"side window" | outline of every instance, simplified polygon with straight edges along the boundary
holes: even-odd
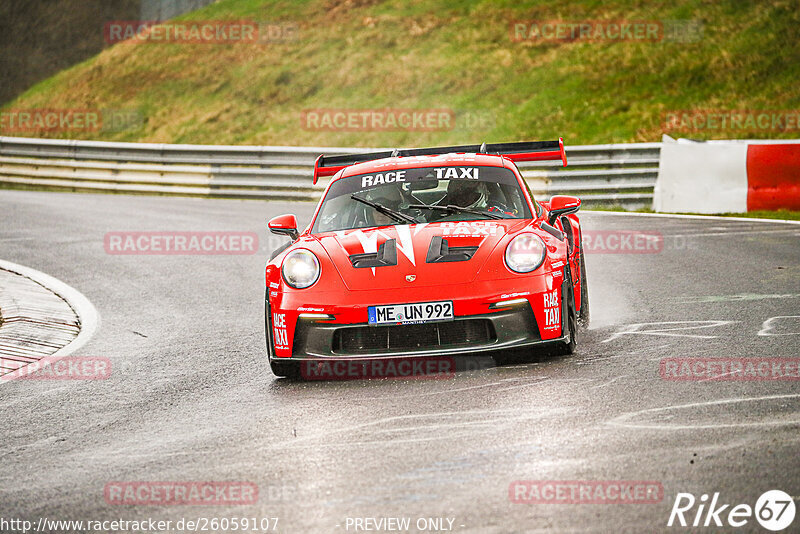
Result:
[[[574,246],[574,233],[572,225],[569,220],[566,216],[562,216],[559,220],[561,224],[561,228],[567,238],[569,244],[570,252]]]
[[[355,207],[352,203],[348,203],[348,197],[342,196],[330,200],[323,205],[323,209],[319,216],[318,231],[323,232],[347,227],[353,224],[353,220],[356,215],[353,208]]]

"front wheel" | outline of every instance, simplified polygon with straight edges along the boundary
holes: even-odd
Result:
[[[578,317],[575,310],[574,287],[571,278],[571,271],[568,264],[565,268],[566,286],[568,291],[562,292],[562,297],[566,302],[562,309],[565,309],[565,313],[562,319],[566,333],[562,332],[562,336],[566,335],[566,341],[561,342],[558,352],[561,355],[569,355],[573,354],[577,345],[577,338],[576,338],[578,322]]]
[[[269,288],[267,288],[265,295],[265,337],[267,353],[271,369],[275,376],[296,379],[300,377],[300,363],[296,361],[283,361],[275,360],[274,341],[272,335],[271,310],[269,299]]]
[[[584,256],[583,242],[581,238],[581,244],[579,256],[580,270],[580,301],[581,305],[577,323],[582,330],[588,329],[590,320],[590,312],[588,290],[588,286]]]
[[[576,333],[577,329],[577,321],[573,306],[569,306],[566,321],[566,326],[568,330],[568,341],[562,342],[559,353],[562,355],[571,355],[574,353],[577,343]]]

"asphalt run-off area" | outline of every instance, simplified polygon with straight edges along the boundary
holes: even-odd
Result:
[[[585,212],[580,217],[599,245],[586,253],[592,320],[572,357],[545,357],[457,374],[441,380],[293,381],[272,376],[264,347],[264,264],[283,240],[267,233],[267,219],[292,211],[305,226],[315,205],[302,203],[0,191],[0,258],[44,272],[83,293],[103,320],[91,339],[70,356],[106,359],[112,371],[96,380],[10,380],[0,384],[1,424],[0,516],[38,521],[40,517],[101,520],[153,518],[168,521],[242,517],[277,520],[279,532],[350,532],[407,518],[412,530],[478,532],[609,532],[664,532],[677,494],[718,495],[718,504],[754,506],[762,493],[778,488],[799,499],[800,393],[796,377],[800,320],[800,226],[777,222]],[[237,232],[256,241],[222,254],[121,254],[109,249],[108,235],[129,232]],[[606,500],[590,503],[589,495],[529,481],[634,481],[632,502],[620,503],[613,486],[591,486]],[[186,500],[170,507],[154,489],[140,487],[169,480]],[[696,362],[728,361],[727,379],[704,380]],[[659,246],[649,247],[611,238],[632,233],[659,235]],[[220,498],[209,505],[193,484],[211,480]],[[737,378],[734,364],[769,362]],[[752,516],[741,532],[763,531]],[[131,487],[135,503],[124,504]],[[697,503],[685,516],[694,521]]]

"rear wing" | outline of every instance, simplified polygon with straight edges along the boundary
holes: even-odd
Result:
[[[561,160],[566,167],[567,161],[562,137],[554,141],[545,141],[470,145],[413,149],[399,149],[361,154],[353,154],[334,156],[321,155],[316,159],[314,168],[313,183],[317,183],[319,177],[331,176],[347,166],[374,160],[392,157],[426,156],[453,153],[470,153],[496,155],[505,157],[515,162],[526,161]]]

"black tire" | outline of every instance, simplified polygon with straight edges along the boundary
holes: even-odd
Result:
[[[585,265],[583,244],[581,235],[581,243],[579,255],[580,271],[580,283],[581,287],[580,292],[580,297],[581,306],[579,311],[577,324],[580,330],[584,330],[588,329],[590,321],[590,310],[588,292],[588,282]]]
[[[572,355],[576,349],[577,343],[577,318],[574,312],[574,306],[568,306],[569,313],[567,315],[566,322],[569,335],[568,342],[562,342],[558,352],[561,355]]]
[[[565,267],[565,274],[567,291],[562,291],[562,299],[566,300],[565,306],[561,307],[567,311],[561,321],[566,325],[568,338],[566,342],[560,342],[557,352],[560,355],[569,355],[573,354],[577,345],[577,315],[575,310],[574,287],[571,277],[571,270],[568,264]],[[564,335],[562,329],[562,336]]]

